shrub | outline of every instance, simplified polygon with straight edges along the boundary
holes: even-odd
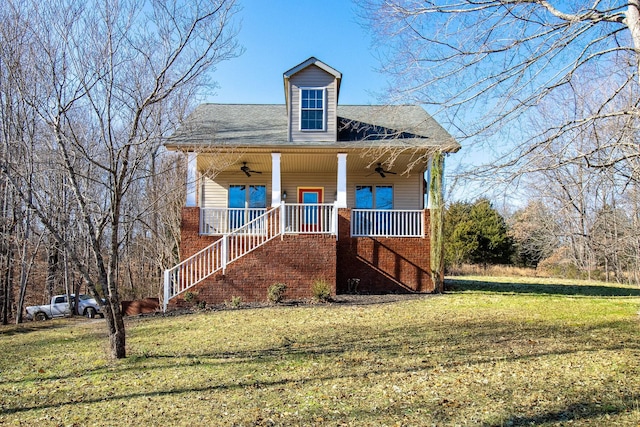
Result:
[[[269,286],[267,293],[267,297],[268,301],[274,304],[281,303],[284,297],[284,294],[287,288],[286,284],[282,283],[277,283]]]
[[[233,308],[240,308],[242,304],[242,297],[238,296],[232,296],[231,301],[225,301],[225,306]]]
[[[331,288],[327,281],[322,279],[317,279],[319,280],[315,280],[312,286],[312,293],[314,300],[321,302],[327,302],[331,300]]]
[[[187,291],[186,293],[185,291],[184,298],[183,296],[185,302],[196,302],[197,300],[197,295],[199,295],[195,292]]]

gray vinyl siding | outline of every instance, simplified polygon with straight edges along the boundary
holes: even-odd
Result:
[[[291,137],[291,141],[296,142],[312,141],[316,142],[321,141],[326,141],[335,142],[337,138],[337,97],[336,91],[337,85],[335,77],[316,66],[312,65],[296,74],[290,80],[289,95],[291,102],[291,119],[289,123],[289,130]],[[325,88],[325,130],[323,131],[300,131],[300,88]]]
[[[403,210],[423,209],[422,178],[421,174],[413,174],[409,177],[387,175],[386,179],[376,175],[358,174],[352,174],[347,176],[347,202],[349,207],[355,207],[355,189],[357,185],[392,185],[394,189],[394,209]],[[266,173],[261,176],[254,176],[247,178],[236,172],[220,173],[214,181],[207,177],[203,177],[201,206],[205,208],[216,207],[223,208],[228,206],[228,189],[230,185],[267,185],[267,206],[271,206],[271,173]],[[282,190],[287,192],[286,203],[297,203],[298,187],[322,187],[324,191],[324,203],[334,203],[337,187],[337,180],[336,173],[326,173],[284,173],[281,177]]]

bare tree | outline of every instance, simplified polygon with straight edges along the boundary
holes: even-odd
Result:
[[[24,104],[34,111],[43,132],[38,151],[32,161],[46,166],[29,181],[23,170],[9,163],[1,164],[2,172],[16,192],[60,245],[95,297],[106,301],[104,307],[113,358],[125,357],[125,333],[120,304],[118,272],[127,232],[148,208],[133,201],[146,202],[138,191],[140,183],[151,177],[150,154],[156,152],[164,136],[180,122],[192,106],[199,91],[209,85],[208,73],[218,63],[239,53],[231,20],[236,9],[234,0],[200,0],[185,2],[173,0],[123,1],[88,1],[68,0],[52,4],[33,1],[7,2],[2,7],[2,24],[20,26],[26,29],[29,43],[22,52],[22,63],[30,66],[14,74]],[[51,209],[52,193],[47,168],[61,172],[69,195],[66,208],[70,213],[66,228],[52,220]],[[78,240],[68,238],[67,228],[87,242],[88,259]],[[35,85],[39,90],[30,90]]]
[[[559,247],[561,243],[559,237],[562,233],[558,225],[556,217],[552,215],[550,209],[539,201],[534,201],[528,203],[525,207],[517,211],[508,219],[509,233],[515,244],[517,261],[523,265],[530,267],[536,267],[540,261],[551,256],[555,249]]]
[[[0,124],[0,164],[21,170],[26,182],[32,182],[37,166],[31,161],[36,147],[37,132],[36,117],[33,111],[22,102],[20,86],[14,77],[23,70],[21,51],[27,37],[26,31],[20,27],[2,25],[0,29],[0,39],[4,41],[0,47],[0,104],[0,116],[2,120]],[[18,196],[18,192],[11,185],[6,176],[2,176],[0,187],[2,189],[0,218],[1,224],[0,230],[2,299],[2,323],[6,323],[13,314],[17,323],[22,322],[22,311],[33,263],[41,240],[39,234],[34,229],[34,216],[27,204],[34,197],[30,189],[24,192],[25,200]],[[18,297],[15,301],[14,288],[17,283],[18,289]]]
[[[363,14],[377,32],[383,70],[393,77],[391,94],[399,99],[433,106],[441,120],[446,121],[458,138],[467,138],[467,149],[485,157],[486,166],[471,170],[470,177],[497,180],[499,171],[508,182],[528,171],[530,163],[551,141],[591,129],[597,129],[615,119],[620,125],[615,132],[600,139],[592,151],[576,154],[594,168],[624,165],[640,155],[632,135],[637,135],[640,112],[638,91],[640,58],[640,1],[596,1],[589,4],[530,0],[440,1],[421,2],[413,0],[369,0]],[[549,119],[543,128],[530,128],[528,120],[538,114],[537,108],[543,101],[574,114],[562,114]],[[588,81],[593,87],[591,109],[574,109],[572,95]]]

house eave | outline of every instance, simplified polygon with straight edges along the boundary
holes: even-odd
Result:
[[[320,150],[324,151],[347,152],[356,152],[374,149],[403,149],[418,151],[436,151],[446,153],[456,153],[461,147],[457,142],[453,141],[446,145],[440,144],[425,144],[417,143],[412,140],[389,140],[381,142],[379,141],[332,142],[265,144],[248,144],[236,143],[221,144],[205,143],[199,144],[195,143],[168,143],[164,144],[165,148],[170,151],[195,152],[237,151],[248,152],[275,152],[292,150],[299,151],[303,150],[314,151]]]
[[[289,70],[284,72],[283,75],[285,79],[288,79],[297,73],[311,65],[315,65],[326,72],[333,75],[336,78],[340,80],[342,77],[342,73],[331,67],[330,66],[314,57],[311,57],[294,67]]]

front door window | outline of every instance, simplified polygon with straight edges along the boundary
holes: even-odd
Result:
[[[303,230],[308,231],[318,230],[320,217],[320,208],[318,204],[322,203],[323,199],[323,188],[299,188],[298,193],[298,197],[299,203],[312,206],[303,206],[302,224]]]

